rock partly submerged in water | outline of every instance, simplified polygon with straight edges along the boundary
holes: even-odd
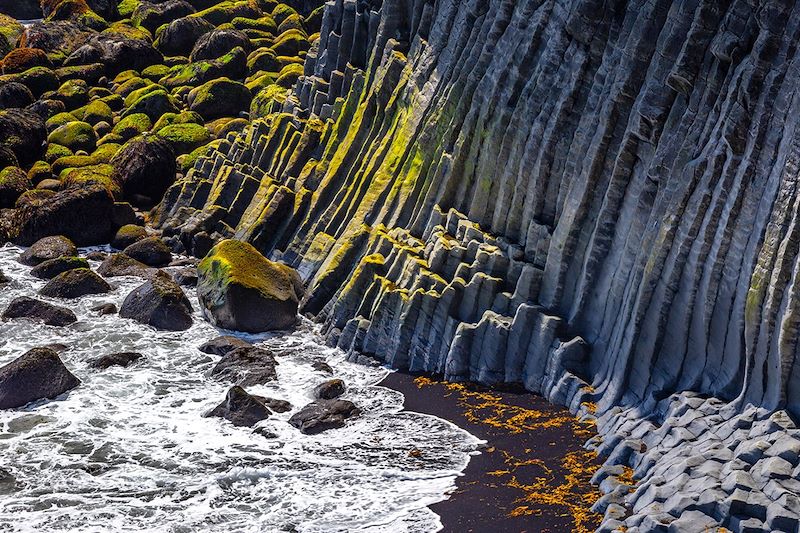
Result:
[[[211,375],[217,379],[230,381],[242,386],[262,385],[277,379],[276,367],[277,363],[271,351],[253,346],[236,348],[226,353],[212,370]]]
[[[317,400],[307,405],[295,414],[289,419],[289,423],[300,430],[303,434],[317,434],[330,429],[339,428],[344,426],[347,419],[357,415],[360,411],[352,402],[345,400]]]
[[[290,328],[296,324],[298,304],[304,292],[301,279],[295,270],[285,265],[269,261],[248,243],[232,240],[225,240],[216,245],[198,265],[198,297],[206,317],[212,324],[226,329],[249,332],[260,332]]]
[[[262,398],[248,394],[241,386],[233,386],[228,392],[224,401],[217,406],[211,411],[204,416],[207,417],[218,417],[223,418],[231,422],[236,426],[243,427],[251,427],[257,423],[268,418],[272,413],[265,404]]]
[[[143,358],[142,354],[135,352],[121,352],[106,355],[96,358],[89,363],[92,368],[105,369],[115,366],[126,367],[135,362]]]
[[[99,294],[110,292],[112,288],[105,280],[94,272],[87,268],[78,268],[59,274],[49,281],[38,293],[44,296],[69,299],[73,299],[88,295]]]
[[[31,269],[31,275],[41,279],[51,279],[61,274],[70,270],[81,269],[87,269],[91,266],[85,258],[65,256],[45,261],[39,264]]]
[[[98,273],[105,277],[132,276],[146,278],[152,277],[158,271],[130,257],[123,253],[115,253],[105,258],[98,268]]]
[[[252,347],[252,344],[236,337],[230,336],[220,336],[209,341],[200,346],[199,349],[201,352],[214,355],[223,356],[237,348],[247,348]]]
[[[158,237],[146,237],[126,247],[123,253],[132,258],[146,265],[153,267],[162,267],[168,265],[172,260],[172,253],[168,246]]]
[[[59,235],[39,239],[20,255],[19,262],[29,266],[35,266],[46,261],[57,259],[61,257],[72,257],[77,255],[77,249],[74,243],[66,237]]]
[[[20,407],[41,399],[53,399],[78,386],[81,382],[64,365],[56,352],[48,348],[34,348],[17,359],[0,368],[0,409],[7,409]]]
[[[314,388],[314,396],[318,399],[332,400],[340,396],[345,393],[346,389],[344,381],[340,379],[333,379],[324,382]]]
[[[181,288],[166,273],[158,272],[145,283],[130,293],[123,302],[118,315],[123,318],[129,318],[161,330],[180,331],[188,329],[193,324],[191,304]]]
[[[23,296],[13,299],[1,317],[5,320],[11,319],[26,318],[42,322],[47,325],[60,327],[68,325],[77,321],[76,315],[69,309],[53,305],[46,302]]]

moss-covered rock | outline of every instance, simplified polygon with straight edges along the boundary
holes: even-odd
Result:
[[[190,57],[190,61],[211,60],[219,58],[232,51],[234,48],[239,47],[248,52],[251,48],[251,44],[249,38],[242,32],[233,28],[228,29],[219,29],[206,33],[200,37],[193,48]]]
[[[244,84],[225,78],[221,78],[207,83],[189,92],[188,102],[191,110],[197,112],[207,120],[228,116],[237,116],[240,112],[248,109],[253,96]]]
[[[202,18],[194,17],[184,17],[175,20],[166,25],[159,28],[154,45],[158,49],[164,54],[170,56],[188,56],[191,52],[200,37],[214,30],[214,26]]]
[[[45,123],[48,132],[51,132],[59,127],[71,122],[78,120],[76,116],[69,112],[64,112],[55,115],[47,120]]]
[[[0,208],[13,208],[18,198],[26,191],[32,187],[32,185],[25,171],[18,167],[6,167],[0,171]]]
[[[212,132],[214,138],[223,139],[231,132],[241,132],[246,128],[249,123],[248,119],[240,118],[226,120],[220,124],[216,124]]]
[[[13,18],[4,14],[0,13],[0,54],[5,55],[18,45],[17,44],[24,31],[24,27]]]
[[[157,131],[157,134],[167,140],[172,146],[175,154],[185,154],[191,152],[209,141],[211,137],[207,129],[202,125],[191,123],[182,123],[169,125]]]
[[[259,71],[272,72],[278,72],[282,67],[281,63],[278,61],[277,56],[273,50],[269,48],[262,47],[252,52],[247,59],[247,66],[248,72],[252,74]]]
[[[124,107],[129,107],[136,103],[141,97],[158,90],[165,90],[165,87],[147,80],[142,79],[145,83],[142,87],[134,90],[125,96],[124,103]]]
[[[0,139],[3,146],[12,152],[21,165],[26,166],[41,158],[44,151],[44,142],[47,135],[44,120],[37,114],[25,109],[8,109],[0,112]]]
[[[53,172],[50,164],[41,160],[34,163],[29,170],[27,175],[33,185],[37,185],[44,180],[53,178]]]
[[[307,36],[303,31],[295,29],[291,29],[281,33],[276,39],[271,49],[275,52],[276,56],[296,56],[303,52],[307,52],[311,46]]]
[[[132,25],[129,21],[118,21],[112,23],[104,30],[101,32],[104,34],[123,37],[130,39],[134,39],[148,42],[152,41],[153,37],[152,33],[144,27],[136,26]]]
[[[275,81],[275,84],[286,89],[291,88],[303,74],[305,68],[300,64],[288,64],[280,72],[278,77]]]
[[[98,163],[109,163],[116,154],[122,146],[121,144],[113,143],[105,143],[97,148],[91,155]]]
[[[233,27],[242,31],[251,30],[255,30],[275,35],[277,34],[277,24],[270,14],[257,19],[242,17],[234,18],[231,22]]]
[[[96,160],[91,155],[71,155],[62,157],[53,162],[51,167],[54,175],[60,175],[63,171],[67,169],[80,168],[97,164]]]
[[[178,111],[178,105],[174,98],[163,89],[159,89],[148,93],[140,98],[123,112],[123,117],[139,113],[142,113],[148,116],[152,122],[156,121],[159,117],[165,113],[173,113]]]
[[[177,165],[181,172],[185,174],[194,166],[198,159],[213,150],[218,148],[222,141],[223,140],[214,140],[188,154],[177,157]]]
[[[66,80],[77,79],[84,80],[91,85],[97,84],[100,78],[104,76],[106,72],[106,65],[102,63],[93,63],[91,64],[66,66],[55,69],[56,76],[62,81]]]
[[[227,329],[250,332],[259,332],[291,328],[296,322],[298,304],[304,293],[302,282],[296,271],[285,265],[269,261],[250,244],[233,240],[225,240],[216,245],[198,265],[198,297],[205,316],[214,325]]]
[[[59,144],[68,148],[74,152],[81,150],[91,153],[95,150],[97,141],[97,136],[91,125],[85,122],[79,121],[73,121],[58,127],[50,133],[47,139],[49,143]]]
[[[114,127],[112,131],[126,141],[140,134],[150,131],[153,125],[151,120],[147,114],[141,113],[137,113],[128,115],[121,119]]]
[[[94,11],[90,7],[85,0],[42,0],[41,3],[47,21],[73,21],[78,23],[83,26],[99,31],[105,29],[108,25],[104,18]]]
[[[102,100],[94,100],[87,105],[82,116],[83,121],[93,125],[95,125],[100,122],[104,122],[109,123],[113,122],[114,114],[110,106]]]
[[[175,153],[169,142],[156,135],[141,135],[127,142],[114,157],[111,162],[115,169],[115,179],[122,185],[125,196],[132,203],[145,207],[149,207],[161,200],[164,193],[175,180],[176,170]]]
[[[158,131],[167,126],[174,124],[197,124],[201,125],[205,122],[198,113],[190,111],[183,111],[180,113],[169,113],[162,116],[153,127],[153,131]]]
[[[73,80],[68,80],[59,87],[54,96],[54,98],[63,102],[67,108],[71,110],[87,104],[89,101],[89,86],[85,81],[78,79]]]
[[[297,30],[305,32],[305,28],[303,18],[299,14],[295,13],[286,17],[278,26],[277,33],[281,34],[289,30]]]
[[[74,152],[67,147],[56,144],[50,143],[47,147],[44,157],[45,161],[51,164],[61,158],[74,155]]]
[[[121,72],[114,77],[113,83],[119,86],[132,79],[139,78],[140,76],[138,71],[134,69],[129,69]]]
[[[49,69],[53,69],[53,64],[42,49],[34,48],[16,48],[8,53],[3,59],[2,64],[2,74],[9,74],[20,73],[34,67],[45,67]]]
[[[293,16],[299,16],[298,12],[291,6],[287,3],[279,3],[272,11],[271,15],[275,22],[279,25],[289,18]]]
[[[111,243],[112,247],[119,250],[123,250],[129,246],[148,237],[148,233],[144,227],[131,224],[120,227]]]
[[[98,164],[78,168],[74,168],[63,170],[59,178],[64,188],[94,184],[102,186],[114,199],[122,199],[122,189],[120,185],[114,178],[114,168],[108,164]]]
[[[131,15],[131,20],[134,25],[143,27],[154,34],[159,27],[173,20],[195,13],[195,9],[187,2],[183,0],[169,0],[159,3],[143,2],[136,6]]]
[[[56,90],[59,85],[59,80],[54,71],[45,67],[33,67],[20,73],[0,76],[0,84],[11,82],[18,82],[26,86],[32,92],[35,97],[40,97],[46,92]]]
[[[278,76],[278,73],[269,73],[261,71],[246,80],[245,85],[251,92],[251,94],[256,94],[261,91],[261,90],[274,84]]]
[[[20,195],[15,203],[14,208],[21,209],[38,206],[47,201],[54,196],[55,192],[50,190],[40,189],[31,189],[26,191]]]
[[[247,55],[242,48],[237,47],[230,52],[215,60],[204,60],[176,67],[167,75],[158,82],[168,88],[183,86],[195,86],[221,77],[240,78],[244,76],[247,68],[246,63]]]
[[[199,12],[192,16],[202,18],[215,26],[230,22],[236,18],[247,18],[256,19],[260,18],[265,14],[257,6],[250,2],[246,1],[224,1]]]

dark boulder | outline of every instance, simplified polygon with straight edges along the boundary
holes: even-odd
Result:
[[[265,397],[258,397],[266,406],[274,412],[278,413],[282,413],[290,411],[293,407],[291,403],[285,400],[283,400]]]
[[[317,434],[330,429],[343,427],[346,420],[358,414],[359,410],[352,402],[345,400],[317,400],[302,408],[289,419],[289,423],[300,430],[303,434]]]
[[[18,167],[10,166],[0,170],[0,209],[5,208],[13,208],[21,195],[31,188],[31,183],[25,171]]]
[[[131,199],[143,196],[149,198],[153,204],[158,202],[175,179],[177,170],[174,151],[170,143],[161,137],[153,135],[140,135],[126,143],[111,160],[116,181],[122,186],[124,194]]]
[[[59,235],[39,239],[22,253],[18,259],[20,263],[30,266],[35,266],[46,261],[60,258],[61,257],[71,257],[76,256],[78,252],[76,247],[72,241],[66,237]]]
[[[46,284],[39,292],[42,296],[69,299],[79,298],[87,295],[108,293],[113,289],[105,280],[88,268],[77,268],[79,269],[69,270],[57,275]]]
[[[43,18],[42,10],[37,0],[0,0],[0,12],[8,15],[18,20],[31,20]]]
[[[123,318],[129,318],[162,330],[178,331],[188,329],[193,324],[191,303],[178,285],[172,280],[170,276],[162,272],[158,272],[152,278],[129,294],[124,301],[120,309],[119,316]]]
[[[26,167],[40,159],[44,152],[44,144],[47,138],[47,132],[44,121],[41,116],[27,109],[10,109],[0,112],[0,138],[3,144],[13,152],[20,164]]]
[[[184,286],[192,287],[196,287],[198,282],[198,277],[196,268],[190,268],[186,267],[188,268],[183,268],[177,271],[173,274],[173,277],[178,284]]]
[[[54,66],[44,50],[27,47],[25,48],[17,48],[9,52],[2,60],[2,70],[3,74],[8,74],[21,73],[35,67],[44,67],[51,70]]]
[[[211,372],[212,377],[221,380],[230,381],[242,386],[262,385],[277,379],[276,367],[277,363],[272,352],[265,349],[253,346],[237,348],[225,354]]]
[[[225,240],[216,245],[198,265],[198,297],[205,315],[211,323],[226,329],[250,332],[260,332],[290,328],[296,323],[297,307],[303,292],[302,282],[295,269],[268,260],[250,244],[232,240]]]
[[[151,277],[158,271],[122,253],[116,253],[105,258],[97,270],[99,274],[105,277],[132,276],[146,278]]]
[[[65,256],[45,261],[37,265],[31,269],[31,274],[35,277],[42,279],[51,279],[62,273],[67,271],[82,268],[87,270],[90,266],[86,259],[77,257],[69,257]]]
[[[21,108],[25,108],[34,102],[34,97],[30,90],[23,84],[16,82],[8,82],[10,83],[0,84],[0,109]]]
[[[18,297],[13,300],[4,312],[2,316],[3,320],[22,318],[26,318],[42,322],[47,325],[60,327],[68,325],[77,321],[77,317],[71,310],[28,297]]]
[[[340,396],[345,393],[346,389],[344,382],[340,379],[333,379],[322,383],[314,388],[314,396],[318,399],[332,400]]]
[[[111,242],[111,246],[116,249],[123,250],[129,246],[143,239],[147,238],[148,234],[145,228],[141,226],[132,224],[127,224],[120,228]]]
[[[230,52],[236,47],[240,47],[249,53],[251,45],[249,38],[241,31],[232,28],[228,29],[223,28],[208,32],[202,35],[197,41],[191,52],[190,57],[191,61],[195,61],[216,59]]]
[[[56,352],[47,348],[35,348],[0,369],[0,409],[18,408],[40,399],[52,399],[78,386],[80,382],[64,365]]]
[[[117,353],[105,355],[90,361],[89,365],[93,368],[102,369],[106,369],[113,366],[117,366],[126,367],[135,362],[143,358],[142,354],[134,352],[120,352],[122,353]]]
[[[96,312],[100,316],[117,314],[118,310],[116,305],[112,303],[105,303],[93,307],[92,311]]]
[[[223,356],[237,348],[247,348],[252,347],[252,344],[236,337],[230,336],[221,336],[207,342],[199,347],[199,350],[204,353]]]
[[[228,392],[224,401],[204,416],[207,417],[216,417],[223,418],[231,422],[236,426],[243,427],[251,427],[257,423],[269,417],[272,413],[262,401],[257,397],[249,394],[239,386],[233,386]]]
[[[15,241],[19,244],[25,246],[45,237],[55,235],[64,235],[80,246],[87,246],[108,243],[113,235],[111,216],[114,200],[106,188],[98,184],[88,184],[83,186],[74,186],[58,192],[47,202],[29,209],[22,210],[20,232]]]
[[[186,56],[190,55],[198,39],[202,36],[214,30],[214,26],[200,17],[183,17],[170,22],[167,26],[160,30],[154,44],[157,49],[167,56]]]
[[[330,374],[334,373],[332,368],[326,361],[317,360],[312,363],[312,368],[315,370],[326,373]]]
[[[145,1],[140,3],[133,12],[132,17],[132,21],[134,25],[141,26],[147,29],[150,33],[155,33],[157,28],[173,20],[195,13],[195,10],[190,3],[183,0],[168,0],[157,3]]]
[[[168,265],[172,260],[172,253],[168,246],[159,238],[154,236],[142,239],[126,247],[123,252],[130,257],[146,265],[154,267],[160,267]]]
[[[65,61],[64,65],[82,65],[98,63],[103,64],[105,75],[111,78],[123,71],[131,69],[139,71],[153,64],[159,64],[163,62],[163,55],[148,42],[140,39],[127,38],[118,34],[104,34],[94,35],[84,44],[73,52]]]
[[[240,112],[249,110],[252,99],[252,95],[249,89],[243,84],[225,77],[221,77],[207,82],[189,92],[187,96],[187,101],[192,111],[196,112],[206,120],[211,120],[224,117],[233,117],[238,116]]]

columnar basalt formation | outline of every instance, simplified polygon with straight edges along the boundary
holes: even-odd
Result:
[[[794,531],[798,523],[800,433],[790,418],[800,414],[798,180],[800,96],[800,4],[789,1],[436,0],[332,0],[325,6],[320,35],[307,54],[303,75],[291,90],[264,91],[257,98],[263,116],[240,134],[231,134],[169,190],[155,218],[175,246],[202,256],[214,241],[234,236],[299,269],[310,291],[303,307],[323,320],[329,340],[354,354],[369,354],[399,368],[442,373],[447,379],[518,383],[587,416],[597,408],[602,436],[595,444],[614,464],[634,467],[635,489],[632,493],[617,466],[609,466],[602,481],[605,528],[689,530],[699,522],[745,530]]]

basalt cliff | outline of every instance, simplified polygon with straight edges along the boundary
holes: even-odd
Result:
[[[605,494],[595,508],[605,513],[603,531],[695,531],[721,526],[738,531],[797,531],[800,514],[800,432],[793,421],[800,413],[800,361],[797,357],[800,316],[800,127],[800,4],[786,0],[671,1],[531,0],[330,0],[325,7],[320,34],[307,54],[303,74],[291,89],[257,95],[268,112],[239,133],[232,133],[168,190],[154,220],[174,247],[202,256],[219,239],[235,237],[297,268],[310,292],[303,309],[323,322],[328,341],[359,357],[370,356],[398,368],[489,384],[516,383],[598,421],[600,436],[589,444],[609,459],[596,478]]]

